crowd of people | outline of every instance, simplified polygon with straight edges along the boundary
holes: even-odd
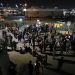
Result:
[[[75,37],[74,39],[73,35],[68,35],[70,34],[66,35],[59,33],[57,33],[56,30],[52,30],[52,28],[50,29],[48,25],[43,25],[39,27],[36,27],[36,25],[29,25],[29,26],[24,28],[24,30],[20,32],[19,29],[20,28],[13,27],[9,28],[11,27],[8,27],[4,30],[2,31],[2,35],[5,41],[5,46],[6,44],[12,48],[12,50],[17,50],[17,43],[19,42],[23,42],[24,46],[24,48],[20,47],[20,51],[22,54],[22,50],[24,52],[28,52],[26,51],[30,50],[28,51],[32,53],[32,51],[37,51],[36,45],[37,46],[38,46],[40,50],[41,53],[45,52],[49,47],[50,52],[56,51],[59,50],[62,55],[63,51],[64,51],[68,52],[73,51],[74,54],[75,52],[74,46],[75,44]],[[27,42],[29,45],[28,47],[26,44]],[[32,45],[32,49],[31,47]]]
[[[23,42],[23,47],[20,47],[19,50],[20,53],[23,54],[28,52],[35,56],[37,55],[37,60],[34,67],[33,63],[32,65],[32,61],[29,61],[28,66],[29,75],[33,75],[34,70],[35,68],[35,71],[36,75],[39,75],[40,73],[40,68],[41,64],[39,62],[42,57],[41,58],[38,54],[37,46],[39,49],[39,50],[41,53],[42,54],[46,52],[46,50],[49,50],[49,53],[56,53],[56,51],[60,51],[61,56],[63,56],[63,52],[65,51],[66,53],[70,53],[68,52],[73,51],[74,54],[75,52],[75,46],[74,48],[75,44],[75,37],[73,35],[69,35],[68,33],[68,35],[64,35],[60,33],[56,32],[57,31],[52,28],[50,29],[48,25],[43,25],[38,27],[34,25],[30,25],[27,27],[25,27],[23,31],[20,31],[19,28],[15,27],[6,27],[6,28],[2,30],[2,39],[4,40],[3,47],[4,50],[8,50],[8,46],[11,47],[11,50],[15,50],[16,52],[17,48],[17,44],[21,42],[22,44]],[[8,72],[9,74],[7,75],[16,75],[16,64],[15,64],[11,62],[10,63],[10,67],[8,68],[9,72]],[[59,60],[59,64],[57,69],[59,70],[61,68],[63,61],[63,57]],[[47,62],[47,56],[46,54],[43,58],[45,57],[45,63],[42,63],[45,65]],[[0,47],[0,51],[1,53],[1,49]],[[43,72],[43,68],[41,68],[42,70]],[[25,44],[29,43],[28,44],[28,45]],[[1,72],[1,68],[0,70]]]

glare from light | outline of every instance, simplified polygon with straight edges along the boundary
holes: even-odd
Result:
[[[24,20],[21,18],[18,20],[21,22]]]
[[[36,66],[36,63],[33,64]]]
[[[70,26],[71,25],[71,21],[68,21],[67,24],[67,26]]]
[[[57,28],[60,28],[60,26],[61,25],[57,24]]]
[[[41,24],[40,20],[38,23],[39,24]]]
[[[44,23],[47,25],[48,25],[48,23]]]
[[[65,16],[67,12],[65,11],[63,11],[63,15]]]
[[[25,9],[24,7],[23,11],[27,11],[26,7]]]
[[[38,23],[37,25],[36,23],[36,27],[39,27]]]
[[[63,24],[60,24],[60,26],[63,26]]]
[[[16,3],[16,8],[18,8],[18,5]]]
[[[41,20],[37,19],[37,23],[38,22]]]
[[[26,2],[25,4],[25,8],[27,6]]]
[[[26,27],[29,27],[29,25],[26,25]]]

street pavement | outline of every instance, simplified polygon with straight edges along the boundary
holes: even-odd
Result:
[[[33,64],[36,62],[36,57],[34,57],[30,54],[29,53],[23,54],[18,53],[20,52],[10,51],[12,52],[8,52],[10,60],[17,64],[17,71],[19,71],[20,66],[26,64],[28,64],[29,60],[32,60]],[[63,75],[61,73],[57,72],[56,71],[58,63],[58,61],[53,59],[53,56],[49,56],[48,54],[48,60],[47,61],[48,65],[44,68],[44,75],[51,75],[49,74],[54,75]],[[65,61],[61,69],[61,70],[65,72],[70,73],[73,75],[75,75],[75,64],[70,63],[66,62]],[[72,58],[74,62],[75,61],[75,57],[64,57],[64,60],[68,60],[68,59],[72,60]],[[55,58],[59,58],[61,57],[57,57]],[[68,75],[67,73],[66,75]]]
[[[15,69],[17,69],[17,73],[21,72],[20,71],[20,67],[23,67],[25,65],[27,65],[30,60],[32,60],[33,65],[36,61],[36,57],[34,57],[30,54],[28,53],[24,54],[20,54],[19,52],[14,51],[10,51],[9,53],[8,51],[8,55],[6,52],[0,53],[0,66],[2,67],[3,75],[6,75],[7,71],[6,73],[7,69],[8,65],[9,67],[9,61],[8,63],[9,59],[16,64],[17,64],[17,68]],[[51,75],[49,74],[54,75],[62,75],[61,73],[66,72],[68,72],[65,74],[67,75],[69,75],[69,74],[66,74],[68,73],[71,73],[73,75],[75,75],[75,63],[71,64],[73,63],[64,62],[64,63],[61,69],[63,72],[57,72],[56,70],[58,62],[58,61],[53,59],[53,56],[50,56],[48,55],[47,65],[48,64],[44,69],[43,67],[43,72],[44,74],[42,75]],[[64,60],[70,60],[75,61],[75,57],[64,57]],[[25,75],[28,75],[28,72],[25,72]],[[24,67],[26,68],[27,70],[27,66]],[[61,57],[57,57],[55,58],[59,58]],[[66,75],[64,74],[66,73],[63,74],[64,75]],[[35,73],[34,72],[34,74],[35,74]],[[23,74],[22,73],[22,75],[23,75]]]

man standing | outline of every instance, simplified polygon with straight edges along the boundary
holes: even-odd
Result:
[[[33,66],[32,61],[29,61],[28,66],[29,75],[33,75]]]

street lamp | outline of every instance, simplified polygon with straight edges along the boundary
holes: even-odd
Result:
[[[38,18],[37,20],[37,24],[40,25],[41,25],[41,22]]]
[[[67,24],[68,30],[68,34],[70,30],[71,21],[68,21]]]
[[[20,28],[23,24],[23,18],[19,18],[18,20],[18,24]]]
[[[26,18],[26,13],[27,9],[25,8],[23,9],[24,15]]]

